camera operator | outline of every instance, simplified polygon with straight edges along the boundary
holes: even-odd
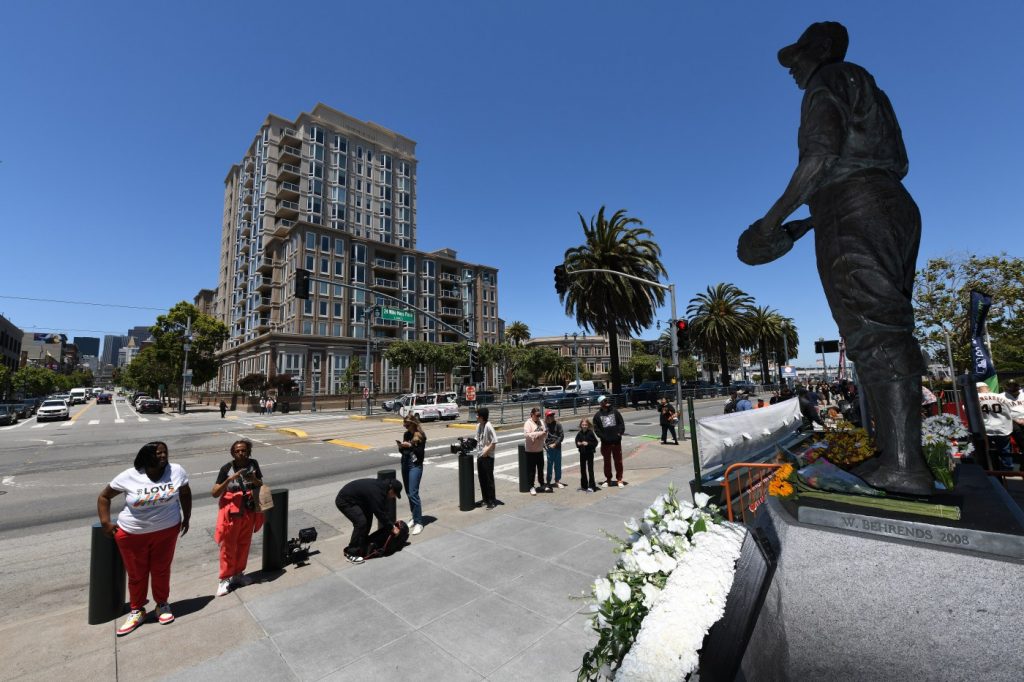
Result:
[[[336,497],[336,507],[353,523],[353,530],[349,544],[344,551],[346,559],[355,564],[362,564],[367,552],[368,538],[372,517],[376,517],[380,528],[390,528],[393,535],[399,535],[396,519],[391,516],[387,500],[400,499],[403,488],[402,483],[394,479],[358,479],[345,484]]]
[[[478,408],[477,413],[477,460],[478,476],[483,500],[488,510],[494,509],[497,503],[495,490],[494,467],[494,456],[497,440],[495,430],[489,422],[489,408]]]
[[[262,483],[262,473],[256,460],[251,458],[252,443],[246,440],[238,440],[233,443],[230,449],[232,460],[221,468],[211,491],[212,496],[219,499],[219,509],[214,539],[220,546],[220,566],[217,596],[226,596],[233,585],[243,586],[252,582],[244,575],[253,534],[262,527],[265,515],[257,510],[258,488]]]

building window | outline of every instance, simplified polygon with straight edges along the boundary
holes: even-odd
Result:
[[[304,314],[311,316],[313,313],[313,301],[310,299],[305,299],[303,303]]]
[[[326,317],[328,313],[328,302],[325,300],[320,300],[319,303],[319,315],[322,317]]]
[[[302,323],[302,334],[308,335],[312,335],[312,321],[308,320],[304,320]]]
[[[305,269],[310,271],[314,270],[314,256],[311,254],[307,254],[305,262]]]
[[[318,322],[318,334],[321,336],[327,336],[327,330],[328,326],[326,322]]]
[[[315,126],[310,126],[308,129],[308,139],[318,143],[323,144],[324,140],[324,132],[322,128]]]
[[[315,249],[316,243],[316,234],[312,232],[306,232],[306,247],[309,251]]]
[[[343,304],[340,302],[334,302],[333,307],[333,316],[336,318],[341,318],[343,314]]]
[[[334,276],[339,278],[343,278],[343,268],[344,264],[342,259],[336,259],[334,262]]]

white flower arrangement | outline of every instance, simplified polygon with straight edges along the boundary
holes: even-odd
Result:
[[[624,525],[630,534],[625,540],[614,538],[619,556],[616,566],[607,576],[596,580],[591,593],[594,616],[586,624],[600,635],[595,647],[584,654],[578,677],[581,681],[608,678],[638,680],[657,679],[649,674],[671,660],[672,679],[678,680],[696,667],[697,654],[708,630],[721,616],[734,573],[739,544],[733,549],[730,543],[742,542],[744,529],[723,522],[718,509],[706,494],[698,493],[695,497],[696,506],[677,499],[674,486],[666,494],[659,496],[644,513],[641,520],[631,519]]]
[[[682,556],[664,588],[653,602],[633,645],[622,661],[615,675],[616,682],[678,682],[694,671],[699,663],[699,651],[710,628],[723,616],[729,591],[732,585],[736,564],[746,532],[743,527],[732,524],[712,525],[705,533],[701,533],[693,549]]]
[[[974,449],[969,432],[957,416],[944,414],[925,418],[922,423],[921,438],[923,452],[928,465],[937,481],[947,490],[954,488],[954,482],[952,473],[955,468],[957,458],[971,454]]]

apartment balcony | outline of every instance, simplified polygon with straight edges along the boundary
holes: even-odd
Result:
[[[294,199],[298,198],[300,191],[300,186],[296,183],[283,181],[277,183],[276,196],[278,200],[287,199]]]
[[[301,169],[295,165],[284,163],[280,163],[278,166],[277,180],[280,181],[290,178],[291,179],[298,180],[301,175]]]
[[[438,275],[438,279],[441,281],[460,282],[458,275],[451,273],[443,272]]]
[[[282,200],[278,200],[274,215],[279,218],[295,218],[299,212],[299,205],[296,201]]]
[[[279,141],[281,144],[288,143],[301,146],[302,142],[299,132],[292,128],[281,128],[279,134]]]
[[[439,296],[442,298],[454,300],[461,300],[461,294],[457,290],[451,289],[440,289]]]
[[[272,302],[270,296],[264,296],[266,297],[261,297],[256,306],[257,311],[264,312],[269,312],[272,307]]]
[[[242,178],[242,187],[250,189],[254,186],[254,177],[252,173],[246,172]]]
[[[274,267],[274,263],[272,258],[268,256],[263,256],[259,258],[257,265],[257,271],[261,273],[267,273],[272,272]]]
[[[372,327],[379,328],[397,328],[401,327],[405,324],[394,320],[385,320],[376,315],[371,323]]]
[[[244,159],[243,163],[243,167],[244,171],[250,173],[254,170],[255,166],[255,159],[251,156],[249,156]]]
[[[260,317],[256,325],[256,330],[259,332],[269,332],[271,329],[271,323],[269,317]]]
[[[273,290],[273,279],[269,276],[261,276],[256,279],[255,284],[255,289],[262,294],[266,294]],[[271,272],[273,267],[271,264],[270,268]]]
[[[242,219],[247,221],[252,219],[253,215],[253,208],[251,204],[244,204],[240,209],[240,215]]]
[[[242,221],[239,226],[238,235],[240,239],[249,239],[252,235],[252,223],[248,221]]]
[[[463,315],[462,310],[458,308],[446,307],[442,307],[438,310],[441,317],[454,317],[461,318]]]
[[[380,277],[374,279],[373,287],[393,290],[399,290],[399,281]]]
[[[290,145],[281,144],[278,148],[276,161],[279,163],[290,163],[297,164],[301,162],[301,149]]]
[[[241,196],[241,200],[243,204],[253,204],[253,194],[251,190],[249,191],[243,191]]]
[[[376,270],[386,270],[398,272],[399,268],[398,262],[378,257],[374,259],[373,264]]]

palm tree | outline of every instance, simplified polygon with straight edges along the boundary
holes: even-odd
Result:
[[[775,310],[767,306],[758,306],[750,313],[749,322],[749,329],[751,341],[757,344],[758,354],[761,366],[761,383],[769,383],[768,354],[769,347],[774,348],[781,343],[783,335],[782,316]]]
[[[779,369],[779,378],[780,384],[783,383],[782,370],[782,366],[789,363],[790,358],[798,357],[798,351],[799,337],[797,328],[791,318],[785,317],[780,315],[780,323],[781,333],[777,341],[774,348]]]
[[[523,321],[513,321],[505,328],[505,337],[508,342],[518,347],[531,338],[529,327]]]
[[[656,282],[667,273],[660,259],[661,251],[650,230],[643,228],[641,220],[627,216],[625,210],[617,210],[610,220],[605,218],[605,206],[589,222],[579,213],[586,243],[566,250],[563,263],[556,268],[556,290],[568,313],[585,330],[607,335],[609,341],[611,378],[613,394],[621,391],[618,340],[620,334],[638,333],[652,324],[656,308],[664,303],[664,289],[614,274],[621,273]],[[572,274],[575,270],[603,269],[615,272]]]
[[[687,315],[690,319],[690,337],[708,353],[718,352],[721,383],[727,387],[730,382],[728,363],[728,355],[730,351],[735,351],[748,342],[750,338],[750,326],[749,317],[755,300],[733,284],[719,283],[713,287],[709,286],[705,293],[698,294],[691,300],[687,309]]]

